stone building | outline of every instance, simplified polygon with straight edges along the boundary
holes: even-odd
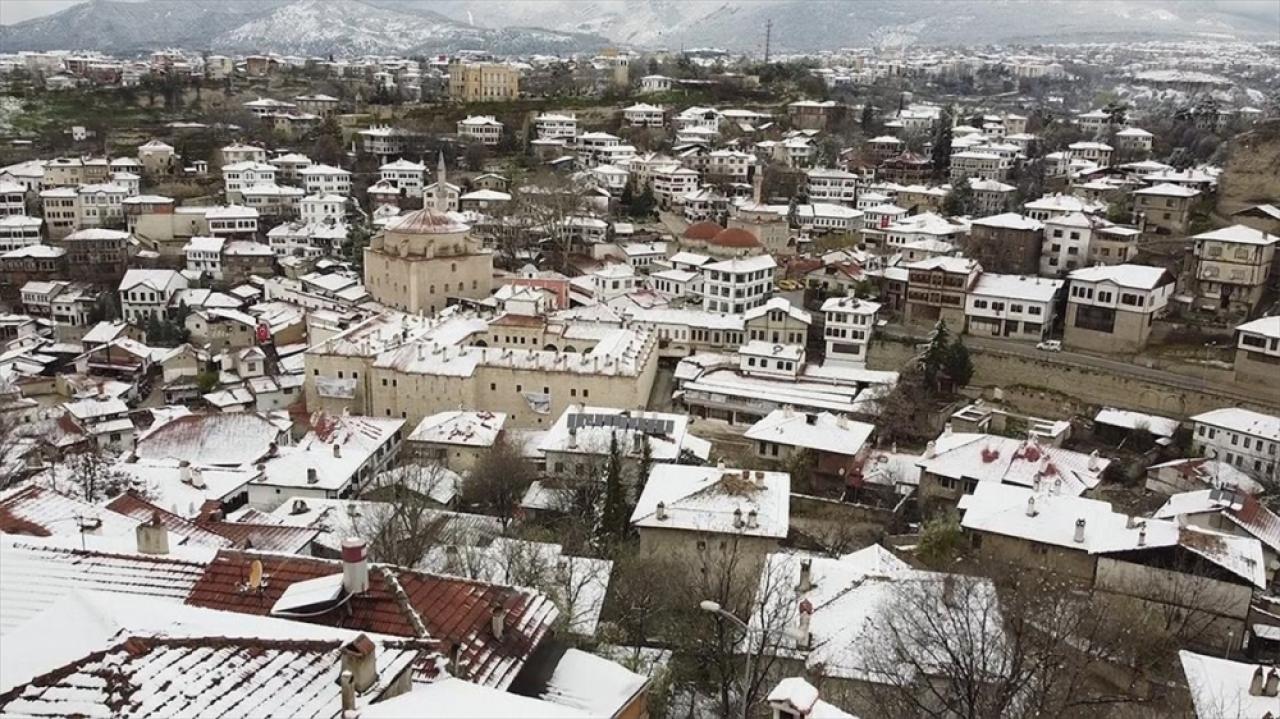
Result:
[[[391,307],[414,313],[425,312],[434,314],[458,298],[480,299],[490,296],[493,270],[492,256],[471,233],[471,228],[445,211],[445,197],[439,196],[433,205],[395,219],[381,232],[375,236],[365,251],[365,286],[373,298]],[[447,184],[443,157],[440,158],[439,182]]]

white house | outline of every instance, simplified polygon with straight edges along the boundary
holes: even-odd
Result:
[[[184,247],[184,253],[186,260],[186,270],[198,273],[206,273],[214,280],[222,280],[222,254],[224,246],[227,241],[224,237],[197,237],[191,238]]]
[[[379,473],[395,462],[401,444],[404,420],[361,416],[323,417],[321,422],[312,424],[313,430],[295,445],[280,447],[276,455],[265,461],[261,474],[249,484],[249,505],[262,511],[271,511],[283,503],[286,498],[345,498],[354,496]]]
[[[208,207],[204,214],[209,225],[210,234],[220,236],[251,236],[257,233],[260,214],[256,209],[238,205]]]
[[[423,187],[426,168],[424,164],[414,162],[402,159],[397,160],[381,165],[379,169],[381,180],[400,190],[404,190],[406,194],[415,196],[421,193]]]
[[[1104,218],[1074,212],[1048,218],[1044,221],[1040,263],[1040,274],[1049,277],[1058,277],[1078,268],[1088,266],[1091,252],[1091,243],[1095,230],[1108,224]]]
[[[853,297],[831,297],[824,302],[821,309],[824,319],[823,337],[826,349],[826,362],[865,366],[868,345],[872,337],[880,307],[879,303]]]
[[[709,177],[713,176],[729,182],[747,183],[751,181],[757,161],[753,154],[732,150],[716,150],[706,154],[704,172]]]
[[[475,140],[486,146],[496,146],[501,140],[504,125],[493,116],[469,116],[456,124],[457,135]]]
[[[968,334],[1034,341],[1043,340],[1051,330],[1055,315],[1056,299],[1065,281],[1018,275],[983,273],[967,294],[965,312]]]
[[[237,202],[241,200],[241,191],[247,186],[260,183],[275,184],[277,168],[270,164],[253,161],[243,161],[222,166],[223,183],[228,202]]]
[[[703,276],[703,310],[738,314],[765,303],[772,292],[777,263],[771,255],[763,254],[750,257],[737,258],[705,264],[701,269]]]
[[[1195,454],[1231,464],[1255,479],[1275,482],[1280,476],[1280,417],[1236,407],[1213,410],[1190,417],[1193,424],[1192,450]]]
[[[816,168],[806,171],[806,189],[810,202],[825,202],[851,204],[856,201],[858,186],[858,176],[843,170],[824,168]]]
[[[351,186],[351,173],[344,169],[327,165],[319,164],[303,168],[299,172],[304,188],[308,194],[324,194],[349,195]]]
[[[646,103],[638,103],[622,109],[623,117],[628,126],[635,127],[660,128],[665,124],[664,108]]]
[[[538,139],[564,139],[571,140],[577,136],[578,122],[573,113],[541,113],[534,120],[535,131]]]
[[[0,217],[0,253],[8,252],[41,243],[41,228],[43,224],[43,219],[36,217],[30,217],[19,214],[15,214]]]
[[[656,74],[654,75],[647,75],[641,78],[641,93],[648,94],[666,92],[670,90],[674,82],[672,78]]]
[[[1175,281],[1164,268],[1130,264],[1087,267],[1072,271],[1069,276],[1069,291],[1065,323],[1064,344],[1100,352],[1124,352],[1137,351],[1144,347],[1150,335],[1154,318],[1163,314],[1175,289]]]
[[[137,325],[144,325],[150,318],[163,319],[167,316],[171,300],[179,291],[187,289],[188,281],[181,273],[173,270],[151,269],[131,269],[126,272],[118,288],[122,316],[124,320]]]
[[[241,162],[250,162],[265,163],[267,159],[267,154],[265,149],[257,146],[239,143],[234,143],[221,148],[222,165],[234,164]]]

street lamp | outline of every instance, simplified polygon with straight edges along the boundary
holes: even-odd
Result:
[[[724,609],[719,602],[711,600],[701,600],[699,604],[700,609],[728,620],[743,630],[746,645],[745,660],[745,670],[742,687],[743,719],[749,719],[749,705],[747,697],[752,675],[751,630],[748,624],[732,613]]]

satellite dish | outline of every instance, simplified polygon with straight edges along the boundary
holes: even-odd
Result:
[[[254,590],[262,588],[263,570],[263,566],[261,560],[255,559],[250,563],[249,576],[247,584],[248,588]]]

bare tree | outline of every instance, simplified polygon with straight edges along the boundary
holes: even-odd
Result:
[[[683,565],[684,571],[667,579],[669,605],[662,635],[678,655],[673,680],[689,689],[713,692],[722,717],[741,715],[743,706],[753,706],[766,690],[778,657],[784,654],[783,647],[794,642],[785,621],[792,604],[785,596],[795,589],[779,569],[762,568],[762,558],[738,538],[708,534],[703,551]],[[751,627],[748,631],[723,616],[709,614],[699,607],[703,600],[713,601]]]
[[[151,488],[114,468],[114,458],[95,447],[66,455],[60,462],[52,464],[47,471],[38,476],[37,480],[43,485],[58,492],[95,504],[108,501],[127,491],[132,491],[141,497],[148,498],[153,495]]]
[[[536,478],[536,470],[523,455],[519,447],[506,438],[500,438],[489,451],[482,456],[464,481],[462,487],[462,499],[464,504],[478,508],[498,518],[504,533],[519,510],[521,501],[527,489]]]
[[[1086,717],[1122,705],[1141,705],[1145,700],[1140,688],[1156,654],[1147,643],[1148,637],[1125,613],[1100,612],[1090,592],[1034,574],[1010,574],[997,584],[989,579],[945,574],[922,573],[918,578],[900,582],[891,605],[872,617],[860,643],[858,660],[867,675],[879,679],[861,684],[855,692],[862,706],[875,706],[880,717],[968,717]]]
[[[571,219],[589,214],[586,196],[590,186],[580,180],[549,172],[543,172],[532,177],[527,184],[514,193],[511,201],[496,221],[505,228],[496,239],[500,253],[503,257],[512,258],[524,251],[540,245],[544,247],[554,269],[565,273],[568,268],[567,258],[572,251],[573,229]]]
[[[352,523],[357,535],[367,540],[371,556],[377,561],[404,567],[413,567],[420,563],[430,549],[450,540],[446,533],[451,517],[440,510],[431,497],[432,490],[444,482],[452,481],[451,473],[436,465],[415,465],[402,466],[382,476],[391,475],[395,479],[382,479],[386,483],[371,490],[386,501],[364,503],[360,510],[352,516]]]

